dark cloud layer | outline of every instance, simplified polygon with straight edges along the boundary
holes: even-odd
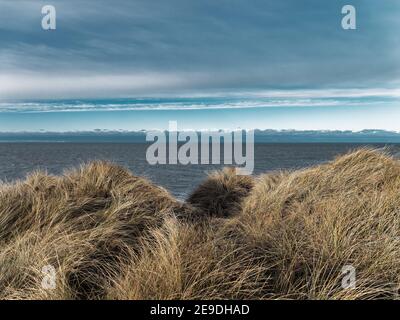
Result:
[[[357,30],[344,31],[341,27],[341,8],[349,1],[293,0],[204,0],[198,1],[176,0],[116,0],[112,1],[98,0],[77,1],[73,0],[31,1],[1,0],[0,5],[0,82],[6,89],[0,90],[1,96],[13,96],[17,92],[26,92],[33,95],[37,88],[31,82],[36,78],[41,85],[53,77],[60,82],[55,89],[49,84],[58,94],[96,93],[96,82],[114,81],[107,94],[126,94],[146,91],[171,90],[246,89],[332,87],[388,87],[397,85],[400,78],[400,38],[398,38],[400,2],[393,0],[350,0],[357,10]],[[48,32],[41,29],[41,6],[52,3],[57,9],[57,30]],[[76,81],[82,81],[82,85],[77,92]],[[63,89],[62,78],[66,82]]]

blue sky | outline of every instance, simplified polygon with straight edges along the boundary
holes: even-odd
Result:
[[[393,119],[398,113],[400,90],[400,18],[400,2],[396,0],[352,0],[348,1],[294,0],[206,0],[198,1],[176,0],[124,0],[104,1],[52,0],[48,1],[0,0],[0,101],[0,131],[12,131],[45,129],[82,130],[94,128],[132,130],[154,126],[167,127],[166,119],[178,119],[191,127],[266,127],[300,129],[347,129],[376,128],[400,130]],[[10,110],[10,103],[21,100],[40,102],[47,106],[43,99],[79,99],[83,105],[89,105],[85,99],[106,99],[133,97],[178,97],[229,97],[220,104],[229,108],[210,110],[210,104],[195,101],[205,107],[200,110],[152,110],[148,111],[128,110],[109,110],[101,103],[94,102],[92,110],[37,110],[28,114],[25,109]],[[57,31],[44,31],[41,27],[41,7],[47,4],[53,4],[57,11]],[[357,11],[357,30],[343,30],[341,26],[341,8],[346,4],[354,5]],[[237,103],[252,102],[259,98],[257,108],[237,108]],[[272,106],[264,99],[278,99],[281,103]],[[329,99],[325,106],[319,99]],[[307,99],[309,106],[303,104]]]

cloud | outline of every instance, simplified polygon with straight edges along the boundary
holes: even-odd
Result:
[[[393,87],[400,81],[400,42],[398,38],[400,3],[394,1],[386,2],[353,0],[352,4],[357,7],[358,30],[346,31],[341,29],[341,8],[345,1],[295,0],[274,1],[270,0],[218,0],[189,1],[175,0],[96,1],[58,0],[51,1],[57,10],[57,31],[45,32],[40,28],[41,8],[47,1],[17,1],[1,1],[0,6],[0,52],[1,80],[0,97],[74,97],[104,95],[135,95],[140,93],[188,90],[194,91],[227,90],[251,90],[287,88],[360,87]]]
[[[17,98],[25,99],[30,98],[36,99],[53,98],[66,98],[70,96],[78,98],[85,97],[106,97],[110,95],[117,96],[122,96],[132,94],[145,94],[150,88],[153,90],[162,90],[175,88],[184,86],[185,82],[185,78],[181,76],[172,74],[164,74],[149,73],[145,74],[125,75],[74,75],[36,74],[0,75],[0,97],[4,99]]]
[[[118,98],[133,97],[169,97],[214,97],[254,99],[268,98],[273,99],[297,99],[294,105],[310,104],[310,99],[364,98],[368,97],[385,98],[400,98],[400,85],[383,88],[377,88],[367,87],[363,88],[331,89],[322,88],[314,89],[275,89],[261,90],[243,86],[239,89],[231,88],[222,90],[218,89],[233,79],[231,75],[219,75],[207,73],[157,73],[153,72],[133,74],[99,74],[71,73],[67,71],[63,74],[54,73],[48,74],[32,73],[0,74],[0,99],[30,99],[101,98],[114,97]],[[252,106],[251,100],[247,100],[247,106]],[[265,106],[270,106],[263,101],[260,103]],[[326,101],[320,104],[327,105]],[[239,107],[235,105],[230,107]]]

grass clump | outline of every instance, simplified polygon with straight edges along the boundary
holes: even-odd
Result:
[[[303,170],[265,174],[257,177],[237,176],[232,168],[212,174],[193,192],[185,203],[175,200],[167,191],[110,163],[96,162],[68,172],[61,176],[33,173],[24,181],[0,186],[0,298],[5,299],[397,299],[400,282],[400,163],[385,153],[363,149],[340,157],[331,162]],[[55,289],[43,288],[43,266],[52,265],[56,274]],[[344,269],[355,269],[355,288],[343,288]]]

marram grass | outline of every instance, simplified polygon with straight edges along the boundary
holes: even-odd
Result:
[[[38,172],[32,173],[26,180],[0,186],[0,299],[397,299],[400,285],[400,162],[383,153],[362,149],[319,166],[292,172],[277,172],[256,177],[239,177],[232,168],[212,174],[189,197],[186,203],[178,202],[165,190],[111,163],[93,162],[59,176],[53,176]],[[352,287],[344,286],[344,268],[350,267],[354,270]]]

